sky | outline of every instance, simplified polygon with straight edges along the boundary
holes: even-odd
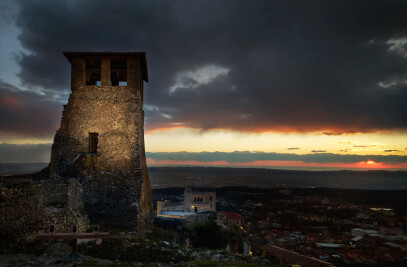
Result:
[[[147,55],[149,80],[145,85],[145,139],[149,166],[160,165],[259,166],[298,168],[320,167],[407,170],[407,1],[273,1],[183,1],[74,1],[22,1],[0,0],[0,162],[48,162],[53,137],[60,124],[61,113],[70,93],[70,65],[61,51],[145,51]]]

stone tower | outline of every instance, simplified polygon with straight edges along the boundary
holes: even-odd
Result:
[[[142,52],[63,52],[65,56],[71,64],[71,94],[67,104],[64,108],[60,127],[56,133],[52,147],[50,170],[51,176],[72,177],[78,178],[82,184],[85,209],[89,216],[91,222],[127,225],[132,225],[142,229],[151,219],[153,212],[152,195],[146,163],[144,139],[143,83],[148,81],[146,53]]]

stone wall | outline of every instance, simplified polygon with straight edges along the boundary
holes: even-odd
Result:
[[[56,133],[51,153],[50,170],[51,177],[70,177],[77,178],[83,186],[84,192],[83,196],[85,209],[93,223],[104,223],[136,226],[141,230],[151,221],[153,214],[152,194],[148,174],[145,155],[144,138],[143,83],[148,80],[145,52],[135,53],[63,52],[71,64],[71,94],[67,104],[64,108],[60,127]],[[100,74],[100,85],[86,85],[89,73],[98,72],[97,68],[90,71],[86,62],[101,61]],[[127,78],[127,86],[113,86],[112,74],[122,70],[126,72]],[[119,69],[112,69],[111,60],[120,60],[128,62]]]
[[[69,98],[68,104],[64,107],[61,125],[55,136],[52,148],[52,153],[50,166],[52,175],[64,176],[67,169],[72,161],[80,154],[84,154],[89,152],[89,133],[98,133],[98,140],[97,153],[92,163],[92,170],[105,170],[134,171],[141,168],[140,159],[141,145],[140,132],[140,124],[143,128],[142,107],[142,100],[139,92],[124,86],[83,86],[73,91]]]
[[[82,188],[78,181],[74,179],[30,180],[32,179],[15,179],[9,178],[0,178],[0,234],[2,242],[8,242],[8,240],[14,240],[20,242],[34,241],[40,231],[48,231],[50,224],[55,224],[57,231],[72,231],[73,224],[77,225],[79,231],[85,231],[88,227],[88,221],[87,216],[83,208],[82,193]]]
[[[153,213],[152,196],[145,156],[144,145],[144,113],[142,109],[142,98],[141,91],[123,86],[83,86],[73,91],[67,104],[64,108],[60,129],[57,131],[52,148],[51,166],[51,175],[77,178],[83,186],[85,209],[92,222],[128,225],[142,228],[151,221]],[[87,153],[89,149],[89,133],[98,133],[97,153]]]
[[[55,223],[58,231],[71,231],[75,223],[80,231],[86,231],[88,227],[88,220],[87,215],[84,209],[83,201],[82,197],[83,191],[81,184],[76,179],[70,178],[61,178],[59,179],[45,180],[41,181],[43,189],[43,206],[46,216],[48,219],[48,225]]]

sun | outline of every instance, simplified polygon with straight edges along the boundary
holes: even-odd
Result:
[[[371,165],[375,164],[375,162],[370,160],[366,162],[367,164]]]

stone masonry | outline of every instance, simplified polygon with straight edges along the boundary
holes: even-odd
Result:
[[[78,231],[83,232],[87,230],[88,226],[88,219],[83,207],[82,194],[82,188],[78,181],[74,179],[47,179],[41,180],[14,178],[7,177],[3,178],[0,177],[0,244],[4,249],[11,241],[24,242],[34,241],[37,237],[38,232],[47,232],[51,224],[55,224],[57,232],[71,232],[74,224],[77,225]]]
[[[52,151],[50,166],[50,177],[68,177],[77,178],[83,186],[83,197],[85,209],[92,223],[104,223],[136,226],[141,230],[150,222],[153,214],[152,196],[145,157],[144,138],[143,82],[148,80],[146,57],[145,53],[83,52],[63,52],[71,64],[71,87],[72,91],[67,104],[64,108],[60,127],[55,136]]]

